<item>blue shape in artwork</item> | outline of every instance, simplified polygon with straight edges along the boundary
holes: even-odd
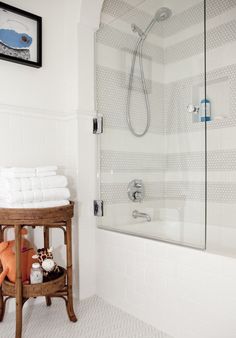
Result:
[[[19,49],[24,49],[29,47],[32,43],[32,37],[25,33],[18,33],[14,30],[10,29],[0,29],[0,41],[5,45],[12,48]]]

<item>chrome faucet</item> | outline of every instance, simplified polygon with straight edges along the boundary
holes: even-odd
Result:
[[[149,216],[147,213],[145,213],[139,212],[138,210],[134,210],[132,213],[133,218],[135,218],[135,219],[139,217],[141,218],[145,218],[149,223],[151,220],[150,214]]]
[[[140,179],[135,179],[130,182],[129,182],[127,190],[128,196],[131,201],[136,202],[142,202],[145,194],[143,181]]]

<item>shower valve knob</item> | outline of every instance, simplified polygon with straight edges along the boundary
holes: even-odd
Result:
[[[142,183],[136,181],[135,183],[135,187],[139,189],[143,188],[142,187]]]
[[[135,192],[134,192],[133,196],[134,200],[139,201],[142,199],[142,193],[137,191]]]
[[[139,179],[135,179],[130,182],[129,183],[127,189],[128,196],[131,201],[136,202],[142,202],[145,194],[143,181]]]

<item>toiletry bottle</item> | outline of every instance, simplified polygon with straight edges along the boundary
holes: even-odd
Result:
[[[30,276],[30,280],[31,284],[35,284],[42,283],[43,281],[43,271],[39,263],[33,263],[32,266]]]
[[[211,104],[209,99],[203,99],[201,100],[200,111],[200,121],[203,122],[211,121]]]

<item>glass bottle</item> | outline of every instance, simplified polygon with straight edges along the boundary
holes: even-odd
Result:
[[[30,276],[30,282],[31,284],[35,284],[42,283],[43,281],[43,271],[39,263],[33,263],[32,266]]]

